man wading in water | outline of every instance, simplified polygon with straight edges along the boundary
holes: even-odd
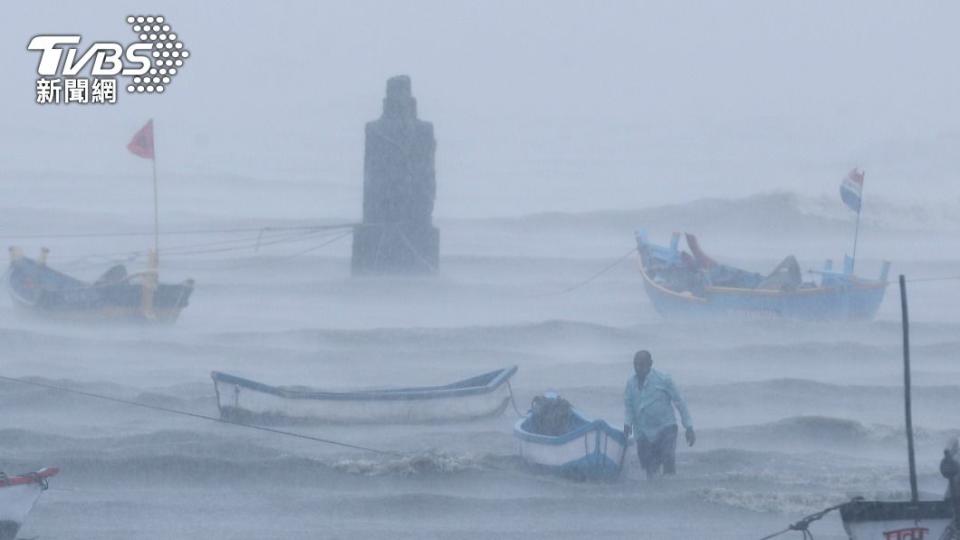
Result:
[[[625,420],[624,431],[628,438],[632,431],[636,440],[639,460],[649,479],[660,473],[667,474],[676,474],[675,457],[678,434],[674,406],[679,411],[684,428],[687,445],[693,446],[696,439],[691,420],[686,404],[669,376],[652,369],[652,356],[647,350],[641,350],[634,355],[634,365],[635,375],[630,378],[625,388]]]

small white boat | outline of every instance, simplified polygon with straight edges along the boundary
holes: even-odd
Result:
[[[14,540],[29,513],[43,491],[47,490],[47,482],[50,477],[55,476],[60,470],[56,468],[46,468],[33,472],[15,476],[10,476],[0,473],[0,540]]]
[[[511,401],[509,379],[518,371],[515,366],[494,371],[443,386],[375,389],[349,392],[329,392],[301,386],[273,386],[219,372],[212,373],[221,418],[234,422],[264,424],[301,423],[417,423],[463,421],[501,414]]]
[[[575,409],[571,409],[570,418],[567,431],[560,435],[544,435],[535,432],[532,427],[533,415],[529,414],[515,423],[514,434],[518,442],[518,452],[527,463],[550,472],[579,479],[602,480],[610,480],[619,477],[623,467],[628,446],[628,440],[623,432],[612,427],[603,420],[591,420]]]

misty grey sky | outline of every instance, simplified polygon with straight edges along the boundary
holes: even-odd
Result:
[[[0,25],[0,98],[2,105],[0,179],[9,190],[0,207],[32,206],[21,183],[36,183],[35,198],[72,200],[63,182],[85,191],[101,189],[100,177],[149,179],[149,167],[123,150],[131,134],[152,115],[157,121],[158,157],[168,205],[199,192],[231,192],[224,210],[244,216],[246,204],[285,205],[286,186],[297,183],[297,216],[314,210],[319,218],[359,216],[364,122],[377,117],[387,76],[410,73],[422,118],[434,122],[438,139],[438,216],[457,217],[641,207],[708,196],[730,197],[777,189],[834,197],[842,175],[855,164],[867,170],[867,197],[928,201],[960,199],[958,143],[960,139],[960,78],[956,63],[960,5],[948,2],[450,2],[104,2],[7,3]],[[32,34],[80,32],[86,43],[96,39],[126,41],[133,37],[123,19],[128,13],[164,14],[193,55],[164,96],[120,95],[116,107],[34,105],[37,55],[25,49]]]

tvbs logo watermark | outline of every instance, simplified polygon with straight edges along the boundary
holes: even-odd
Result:
[[[118,86],[125,87],[128,93],[141,94],[159,94],[165,91],[191,54],[163,16],[143,16],[131,15],[125,19],[139,39],[126,45],[114,42],[94,42],[82,52],[77,46],[81,40],[81,35],[38,35],[33,37],[27,46],[28,50],[41,52],[37,72],[40,77],[36,83],[36,104],[113,104],[117,101]],[[125,79],[118,84],[118,75]],[[87,73],[90,77],[80,76]]]

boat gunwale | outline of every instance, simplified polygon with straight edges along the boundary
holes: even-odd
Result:
[[[210,372],[214,383],[234,384],[253,390],[287,399],[327,401],[380,401],[425,400],[477,395],[492,393],[508,381],[518,370],[517,365],[488,372],[444,385],[427,387],[395,388],[338,392],[315,390],[295,390],[283,387],[269,385],[241,377],[217,371]],[[475,386],[456,387],[456,385],[489,376],[490,380],[483,385]]]
[[[10,262],[10,269],[25,274],[38,271],[47,272],[76,285],[70,288],[51,287],[40,285],[36,287],[43,293],[50,294],[58,294],[72,291],[106,289],[123,285],[133,287],[142,287],[131,282],[131,278],[140,277],[148,274],[151,272],[139,272],[127,275],[124,279],[118,282],[101,283],[85,281],[45,265],[42,265],[36,261],[24,256]],[[177,283],[157,281],[158,290],[160,286],[171,288],[182,288],[187,290],[191,295],[195,287],[195,281],[189,278]],[[16,289],[12,271],[7,271],[8,288],[12,291]],[[28,261],[37,268],[18,268],[22,265],[24,260]],[[27,303],[33,305],[21,295],[17,294],[18,298]]]
[[[0,479],[0,489],[9,487],[39,483],[46,479],[54,476],[59,473],[59,468],[55,467],[46,467],[33,472],[20,474],[13,476],[8,476],[4,479]]]
[[[839,291],[850,289],[864,290],[885,289],[889,282],[887,281],[866,279],[855,276],[849,276],[850,287],[825,287],[821,285],[810,288],[798,288],[790,291],[778,290],[715,286],[709,285],[704,288],[708,295],[698,296],[692,293],[686,294],[668,288],[653,281],[647,272],[642,257],[638,257],[638,264],[641,275],[645,283],[660,292],[686,301],[706,303],[710,301],[709,294],[726,295],[745,295],[783,297],[805,296],[817,294],[834,294]],[[640,253],[639,245],[636,252]]]

